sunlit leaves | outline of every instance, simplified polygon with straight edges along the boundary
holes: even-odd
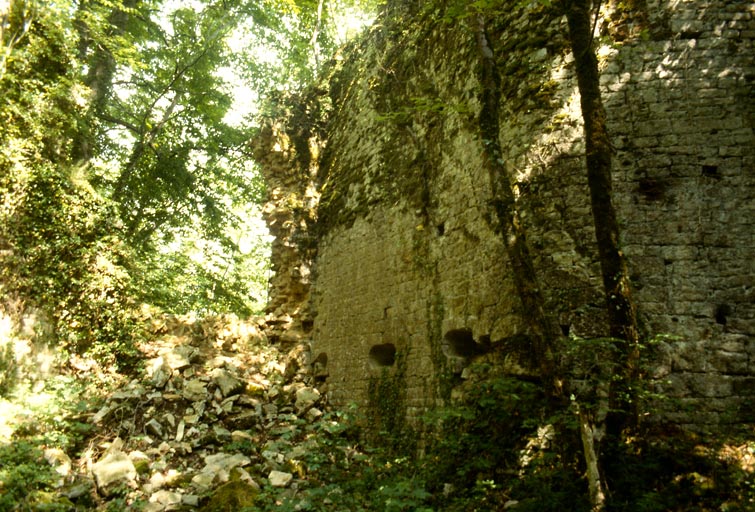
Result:
[[[243,233],[264,190],[245,145],[251,134],[239,115],[231,126],[232,90],[239,91],[239,80],[227,84],[228,69],[242,70],[253,101],[273,90],[298,88],[315,77],[317,60],[323,60],[337,43],[337,13],[366,3],[357,1],[275,0],[256,2],[198,0],[193,2],[153,0],[87,0],[46,3],[19,0],[2,24],[3,73],[0,77],[5,102],[0,107],[0,159],[3,219],[12,219],[4,233],[19,259],[28,262],[17,290],[41,289],[38,298],[66,311],[56,315],[66,326],[106,331],[113,322],[97,320],[117,294],[124,302],[134,281],[141,300],[155,300],[167,308],[248,311],[260,308],[267,277],[268,242],[263,233],[250,238]],[[106,256],[114,267],[92,258],[90,250]],[[73,308],[69,301],[80,301],[81,307]]]

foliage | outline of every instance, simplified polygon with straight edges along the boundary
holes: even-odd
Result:
[[[82,381],[71,377],[59,376],[48,381],[44,389],[36,391],[19,389],[16,404],[25,404],[22,409],[16,411],[17,420],[12,439],[0,441],[0,511],[23,510],[41,510],[43,502],[46,510],[70,510],[54,492],[60,476],[52,465],[44,459],[44,450],[51,447],[58,448],[73,455],[83,448],[83,443],[92,433],[93,425],[78,420],[81,414],[92,409],[97,403],[98,391]],[[0,405],[8,412],[9,402],[2,401]]]
[[[292,469],[305,479],[294,498],[274,489],[264,489],[256,504],[259,510],[292,511],[296,510],[317,511],[392,511],[430,511],[427,505],[430,497],[422,479],[418,477],[415,465],[410,457],[397,457],[394,452],[383,447],[370,447],[363,445],[361,427],[364,423],[354,407],[345,411],[327,413],[324,418],[305,428],[306,438],[303,443],[307,448]]]
[[[405,415],[407,394],[406,377],[406,356],[400,352],[396,356],[393,366],[389,368],[381,368],[379,374],[371,374],[368,385],[368,413],[371,419],[369,427],[368,439],[380,442],[386,453],[404,454],[412,451],[416,448],[417,434],[407,423]]]
[[[295,92],[310,84],[315,83],[324,64],[336,54],[337,50],[371,21],[384,1],[378,0],[283,0],[266,4],[270,8],[254,17],[255,23],[240,27],[237,39],[247,43],[237,50],[236,62],[241,68],[239,72],[265,101],[273,100],[281,92]]]
[[[735,437],[719,438],[716,442],[706,441],[688,433],[672,431],[658,432],[653,435],[644,436],[622,446],[621,451],[612,454],[611,470],[615,478],[611,510],[622,511],[708,510],[725,510],[738,511],[751,510],[755,501],[755,477],[751,465],[749,470],[743,469],[745,460],[721,455],[732,451],[732,446],[743,445],[745,454],[753,450],[753,442]]]
[[[465,386],[462,400],[429,414],[426,420],[433,430],[426,460],[422,462],[427,481],[436,483],[431,489],[436,497],[435,504],[444,510],[484,510],[501,509],[508,500],[522,500],[516,510],[581,510],[578,499],[584,492],[578,470],[567,449],[574,432],[566,417],[547,417],[541,387],[532,382],[498,374],[493,367],[482,364],[474,366],[475,382]],[[445,496],[440,492],[447,486]]]
[[[93,166],[92,182],[114,201],[124,228],[121,237],[134,250],[131,262],[138,277],[138,298],[178,313],[190,310],[232,311],[245,316],[261,308],[251,300],[249,286],[235,287],[251,272],[258,271],[267,257],[264,242],[255,250],[242,253],[232,235],[248,221],[249,205],[261,200],[263,191],[258,174],[245,153],[246,127],[233,125],[226,119],[233,106],[229,85],[221,75],[232,59],[226,43],[231,31],[259,9],[243,2],[203,2],[190,6],[163,7],[143,2],[132,8],[126,2],[111,5],[98,17],[113,20],[113,28],[102,31],[91,13],[79,11],[78,27],[83,57],[104,69],[98,76],[87,75],[87,82],[95,94],[90,111],[89,137],[99,159],[106,159],[107,165]],[[213,247],[211,255],[195,247]]]
[[[0,343],[0,398],[8,395],[15,385],[17,377],[17,367],[15,354],[12,344],[4,341]]]
[[[9,22],[9,33],[17,32],[17,26],[28,27],[23,38],[15,42],[0,83],[7,99],[0,107],[0,190],[3,200],[0,216],[0,243],[4,249],[0,267],[0,286],[5,297],[20,297],[29,305],[43,308],[55,322],[57,339],[64,348],[78,352],[109,345],[109,356],[126,366],[132,362],[135,327],[130,314],[129,277],[122,264],[128,253],[117,236],[119,228],[113,209],[87,184],[71,161],[70,149],[78,135],[77,123],[81,116],[75,72],[74,50],[61,22],[67,5],[44,9],[36,2],[14,3]]]
[[[0,447],[0,460],[4,461],[0,472],[0,487],[3,491],[0,495],[0,511],[16,510],[19,505],[24,502],[26,497],[35,491],[51,487],[55,479],[54,471],[44,459],[40,447],[27,441],[23,441],[4,445]]]
[[[268,91],[313,79],[319,63],[337,45],[339,12],[377,6],[375,2],[272,1],[259,3],[206,0],[189,5],[164,3],[160,0],[129,0],[45,3],[29,0],[12,2],[0,12],[0,87],[3,91],[0,118],[0,282],[4,296],[17,298],[28,307],[41,307],[54,322],[54,338],[65,351],[90,353],[125,367],[136,363],[135,343],[141,336],[132,311],[138,302],[149,302],[172,312],[231,312],[245,316],[262,310],[268,273],[269,243],[265,236],[246,234],[266,191],[246,149],[251,119],[232,120],[234,105],[229,70],[233,68],[250,85]],[[256,64],[260,48],[280,56],[271,66]],[[243,52],[231,38],[247,40],[249,47]]]
[[[0,239],[0,283],[6,296],[18,297],[30,307],[42,307],[54,319],[56,337],[69,351],[91,350],[127,366],[133,359],[133,343],[139,334],[130,312],[137,301],[149,301],[178,312],[189,310],[231,311],[246,315],[260,309],[266,276],[267,240],[260,240],[250,249],[240,250],[233,233],[240,231],[250,212],[249,202],[259,202],[264,191],[243,150],[244,132],[223,122],[232,101],[217,71],[228,61],[224,39],[242,9],[238,4],[230,12],[210,2],[202,12],[182,7],[172,14],[170,25],[158,19],[159,2],[60,2],[50,5],[35,1],[13,2],[9,13],[3,13],[1,82],[5,100],[0,107],[0,192],[2,196]],[[197,244],[211,248],[210,264],[186,254]],[[183,287],[167,288],[164,283],[185,283]],[[177,246],[184,252],[166,251],[165,247]],[[184,293],[189,286],[197,293]],[[204,32],[194,33],[198,24]]]

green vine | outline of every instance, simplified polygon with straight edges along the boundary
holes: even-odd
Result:
[[[406,403],[407,393],[406,374],[407,366],[405,353],[397,352],[395,362],[392,367],[380,368],[379,373],[370,377],[368,388],[368,402],[369,416],[374,427],[368,436],[378,440],[390,450],[399,453],[408,453],[416,439],[407,423],[407,412]]]

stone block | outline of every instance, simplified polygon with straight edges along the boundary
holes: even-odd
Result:
[[[733,381],[728,377],[710,372],[710,373],[688,375],[685,379],[691,396],[696,396],[708,398],[723,397],[727,397],[733,395]]]
[[[710,360],[712,369],[719,372],[730,375],[743,375],[749,373],[749,358],[746,353],[738,352],[730,352],[722,350],[719,350],[711,355]]]
[[[742,378],[738,378],[733,380],[732,385],[732,390],[734,395],[740,396],[755,397],[755,377],[744,377]]]
[[[105,454],[99,461],[92,466],[92,473],[98,488],[104,493],[108,495],[114,486],[120,483],[124,484],[134,481],[137,477],[137,471],[132,461],[125,452],[115,450]]]

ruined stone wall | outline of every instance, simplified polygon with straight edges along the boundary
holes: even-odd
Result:
[[[412,416],[450,396],[469,361],[484,351],[498,354],[498,362],[514,373],[530,373],[522,313],[490,204],[490,183],[481,163],[483,141],[478,134],[479,93],[477,50],[468,22],[439,9],[396,24],[386,19],[348,52],[329,82],[331,111],[314,171],[319,201],[316,213],[317,251],[310,304],[314,320],[312,351],[327,382],[329,399],[338,406],[356,401],[385,423],[397,416]],[[755,4],[751,2],[649,2],[643,11],[628,11],[624,4],[605,6],[597,28],[603,90],[614,146],[614,193],[643,323],[649,334],[666,336],[652,354],[651,371],[661,391],[676,399],[663,416],[677,423],[708,427],[751,420],[755,393],[754,221],[755,191]],[[592,338],[607,333],[586,179],[579,98],[562,15],[538,2],[497,14],[487,28],[502,76],[501,143],[549,309],[567,334]]]
[[[635,44],[608,52],[604,81],[611,130],[616,148],[616,191],[624,228],[625,248],[632,262],[635,285],[649,332],[676,335],[662,346],[664,357],[658,360],[653,374],[670,382],[662,388],[675,399],[666,416],[675,421],[714,424],[755,420],[755,289],[755,136],[755,5],[751,2],[681,2],[652,5],[657,24],[665,28],[664,39]]]
[[[264,126],[251,144],[255,159],[260,165],[267,187],[267,200],[262,212],[270,233],[274,238],[271,248],[272,274],[269,284],[269,298],[266,310],[267,336],[274,342],[280,341],[288,345],[308,342],[312,326],[310,307],[310,293],[313,261],[316,253],[316,243],[313,231],[319,194],[315,181],[323,135],[321,125],[321,107],[317,94],[299,98],[296,104],[282,109],[278,117]]]

